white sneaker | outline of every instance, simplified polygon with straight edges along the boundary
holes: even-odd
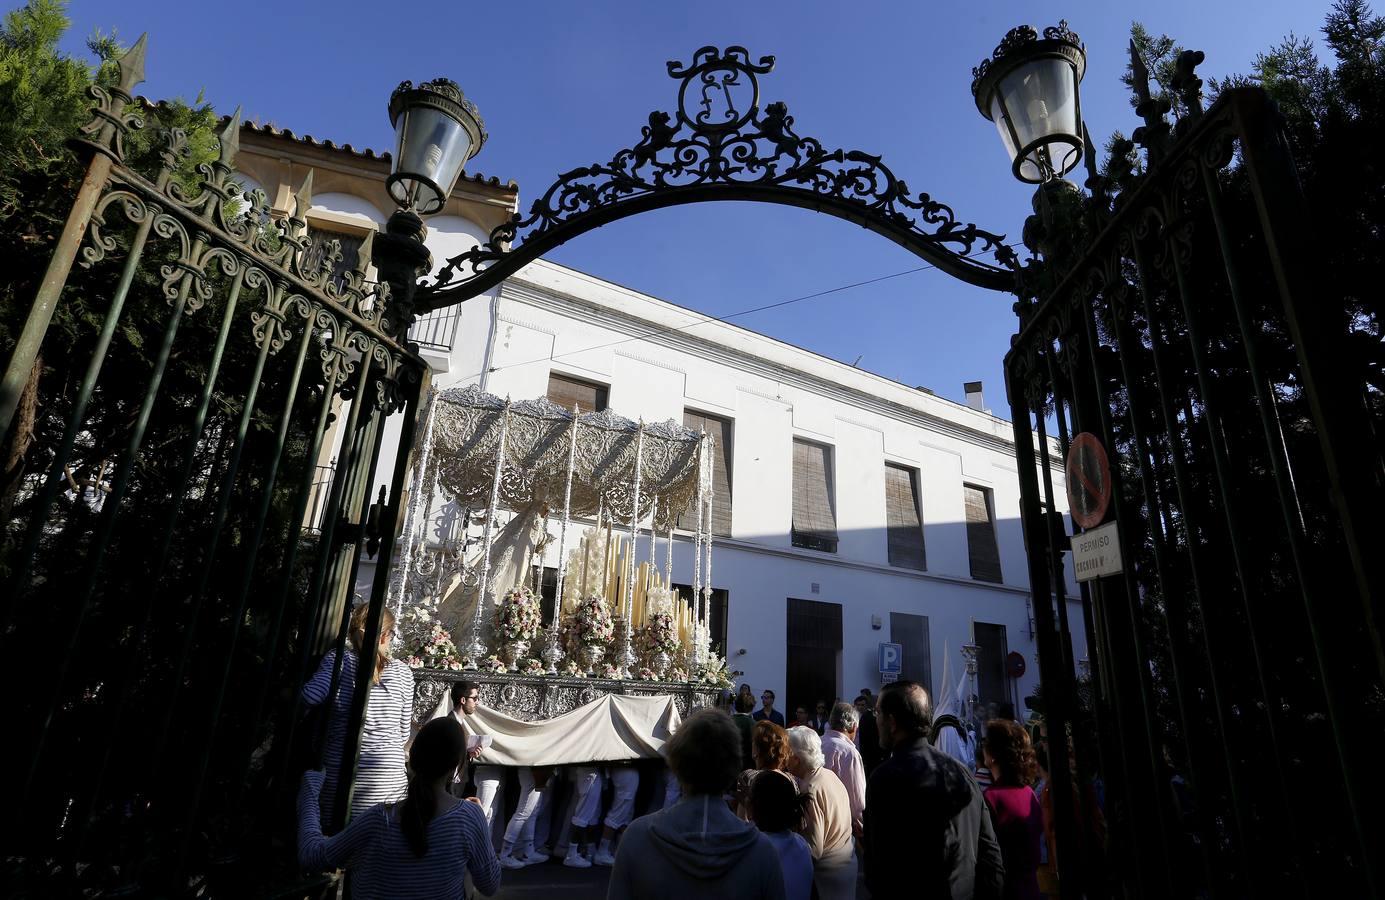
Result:
[[[564,866],[576,868],[588,868],[592,866],[592,863],[579,853],[574,851],[570,851],[563,861]]]
[[[523,868],[526,864],[524,860],[508,855],[500,858],[499,862],[502,867],[509,869],[518,869]]]
[[[533,865],[547,862],[551,857],[548,853],[541,852],[536,849],[529,849],[523,856],[519,857],[526,865]]]
[[[593,864],[599,866],[610,867],[614,865],[614,856],[607,852],[598,852],[593,860]]]

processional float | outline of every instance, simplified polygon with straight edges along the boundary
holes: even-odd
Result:
[[[699,707],[731,680],[724,661],[710,650],[712,482],[710,437],[671,421],[650,424],[606,412],[579,412],[542,399],[512,402],[472,387],[434,393],[421,431],[401,548],[391,579],[390,596],[410,664],[439,685],[418,698],[426,706],[445,682],[465,676],[481,680],[484,695],[526,718],[546,718],[605,693],[672,693]],[[675,528],[692,532],[691,596],[681,596],[673,589]],[[552,611],[545,617],[540,600],[542,561],[552,540],[555,525],[558,564]]]

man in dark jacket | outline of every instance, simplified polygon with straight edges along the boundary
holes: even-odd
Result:
[[[861,754],[866,774],[870,775],[880,763],[884,755],[880,743],[873,701],[868,702],[868,696],[864,693],[857,697],[854,704],[859,714],[859,722],[857,734],[857,747]]]
[[[755,722],[767,720],[784,728],[785,723],[783,715],[773,708],[776,697],[775,692],[769,689],[764,689],[761,697],[763,708],[754,712],[753,718]]]
[[[751,748],[754,723],[752,716],[753,700],[752,695],[744,694],[738,694],[734,702],[735,713],[731,717],[741,734],[743,761],[743,768],[750,769],[755,767]]]
[[[884,686],[877,699],[876,718],[882,748],[892,753],[869,777],[864,818],[864,847],[867,885],[874,900],[909,897],[930,900],[988,900],[1001,897],[1004,873],[1001,853],[982,794],[966,768],[930,746],[926,738],[932,713],[925,688],[914,682],[902,681]]]

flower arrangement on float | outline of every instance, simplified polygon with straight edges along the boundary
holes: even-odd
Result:
[[[677,629],[672,614],[665,612],[658,612],[650,615],[645,623],[636,630],[636,640],[640,651],[652,656],[661,652],[671,657],[678,652],[679,640]]]
[[[669,673],[668,680],[675,682],[685,682],[689,681],[687,670],[680,666],[674,666]]]
[[[492,654],[483,661],[480,668],[485,671],[496,674],[508,671],[509,665],[497,656]]]
[[[524,659],[519,667],[519,671],[523,674],[532,676],[543,675],[546,671],[546,667],[542,660],[533,657]]]
[[[608,646],[614,637],[614,622],[604,598],[596,594],[590,594],[581,601],[574,615],[574,622],[579,643],[586,646]]]
[[[636,673],[637,680],[652,681],[660,680],[655,671],[647,667],[640,667]]]
[[[694,673],[696,682],[722,688],[729,688],[735,683],[732,673],[728,670],[726,660],[717,654],[709,651],[706,662],[699,666]]]
[[[576,660],[570,660],[561,671],[566,677],[586,678],[587,674]]]
[[[543,623],[538,600],[529,587],[521,586],[508,591],[495,606],[495,625],[499,634],[509,641],[532,641]]]
[[[440,623],[433,621],[430,627],[423,629],[416,629],[413,642],[404,661],[412,668],[426,668],[459,671],[463,668],[456,645],[449,632]]]
[[[622,677],[619,667],[611,663],[605,663],[601,669],[601,677],[608,680],[620,680]]]

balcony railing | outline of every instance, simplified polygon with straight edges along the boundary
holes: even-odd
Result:
[[[423,349],[446,352],[450,352],[453,348],[460,320],[459,307],[454,305],[434,310],[416,319],[409,332],[409,339],[415,342]]]

